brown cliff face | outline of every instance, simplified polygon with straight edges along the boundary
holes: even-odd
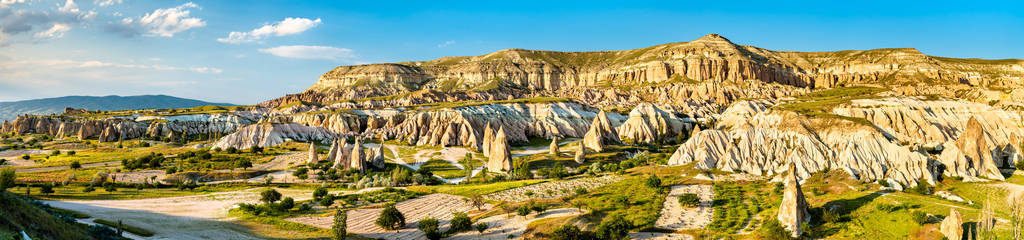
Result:
[[[1024,60],[986,60],[933,57],[909,48],[827,52],[806,52],[774,51],[751,46],[738,45],[717,34],[710,34],[693,41],[658,45],[645,48],[619,51],[567,52],[509,49],[479,56],[447,57],[436,60],[337,67],[321,76],[318,82],[300,95],[287,97],[291,101],[298,100],[318,102],[325,99],[339,100],[406,93],[422,89],[487,91],[504,85],[519,89],[546,91],[585,88],[615,88],[619,86],[676,85],[686,82],[738,83],[754,80],[761,83],[777,83],[796,87],[825,88],[854,84],[869,84],[922,86],[940,84],[968,84],[974,86],[1018,86],[1024,74]],[[267,104],[281,104],[279,100],[272,100]]]

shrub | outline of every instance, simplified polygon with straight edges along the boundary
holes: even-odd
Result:
[[[472,220],[468,217],[466,213],[462,212],[454,212],[453,215],[454,215],[450,222],[450,226],[449,231],[451,233],[456,233],[464,231],[472,230]]]
[[[646,181],[646,185],[651,188],[660,188],[662,183],[662,181],[657,175],[653,175],[653,174],[648,177]]]
[[[784,228],[778,220],[774,218],[768,218],[763,221],[763,224],[757,234],[766,239],[776,239],[780,240],[787,239],[792,239],[792,235],[790,231]]]
[[[278,205],[278,206],[281,211],[285,211],[289,210],[294,207],[294,199],[290,197],[285,197]]]
[[[335,240],[342,240],[346,239],[347,235],[347,212],[340,210],[336,210],[332,227],[332,232],[334,236],[333,236]]]
[[[599,239],[623,239],[628,235],[628,231],[632,228],[632,224],[626,220],[622,216],[616,215],[602,221],[598,226],[596,230],[596,237]]]
[[[87,193],[95,191],[95,188],[93,186],[89,186],[85,188],[84,187],[83,192]]]
[[[483,233],[489,227],[487,223],[483,222],[482,222],[475,225],[475,229],[480,233]]]
[[[924,195],[930,195],[932,192],[932,188],[926,185],[924,181],[922,181],[914,187],[905,189],[905,192],[907,192]]]
[[[586,194],[588,193],[587,189],[580,187],[579,187],[574,190],[575,194],[580,195]]]
[[[117,186],[114,184],[103,184],[105,185],[103,187],[105,191],[110,192],[116,192],[117,190]]]
[[[20,157],[24,160],[29,160],[31,157],[27,154],[25,154]]]
[[[95,239],[104,240],[111,240],[122,239],[117,233],[117,232],[109,227],[100,225],[91,225],[87,229],[88,234]]]
[[[252,167],[252,162],[247,159],[240,159],[235,162],[235,167],[238,168],[243,168],[243,170],[248,169],[246,168]]]
[[[81,167],[81,166],[80,162],[76,160],[77,161],[72,161],[70,164],[70,168],[73,169],[80,169]]]
[[[76,155],[76,151],[70,151],[66,153],[68,154],[66,155],[70,156],[74,156]]]
[[[4,191],[9,188],[13,187],[15,183],[16,175],[15,170],[14,170],[10,168],[5,168],[1,170],[0,171],[0,191]]]
[[[260,200],[268,204],[273,203],[281,199],[281,194],[275,190],[271,188],[262,191]]]
[[[237,148],[232,146],[233,147],[228,147],[226,150],[227,153],[231,154],[235,154],[239,152]]]
[[[889,212],[893,212],[899,210],[899,206],[894,205],[890,204],[881,203],[876,206],[877,209],[881,211]]]
[[[520,207],[516,209],[518,215],[520,216],[524,216],[528,215],[531,211],[529,207],[527,206],[520,206]]]
[[[443,236],[438,229],[439,227],[439,222],[436,218],[429,217],[420,220],[417,226],[418,229],[424,232],[427,238],[433,240],[439,239]]]
[[[551,237],[552,240],[579,240],[592,239],[593,237],[588,234],[580,229],[574,225],[570,224],[566,224],[559,227],[552,232]]]
[[[531,204],[530,210],[537,212],[539,214],[544,212],[548,209],[548,205],[544,203],[534,203],[536,204]]]
[[[405,225],[405,219],[403,214],[392,204],[384,208],[375,222],[375,224],[382,228],[386,230],[395,230],[400,228]]]
[[[335,196],[330,194],[328,194],[321,198],[318,202],[321,206],[328,207],[329,207],[333,204],[335,200]]]
[[[827,223],[835,223],[839,221],[841,217],[841,216],[837,211],[833,211],[828,209],[824,209],[822,213],[822,221],[823,221]]]
[[[1024,161],[1016,161],[1014,165],[1016,168],[1016,169],[1020,170],[1024,170]]]
[[[921,211],[916,211],[916,210],[911,212],[912,219],[917,223],[919,224],[923,224],[928,223],[928,218],[927,214]]]
[[[313,193],[313,199],[316,201],[318,201],[324,197],[327,196],[328,192],[326,188],[322,186],[320,186],[315,189]]]
[[[53,186],[52,184],[42,184],[40,187],[40,192],[44,194],[49,194],[54,193]]]
[[[682,207],[695,207],[699,205],[700,200],[698,195],[694,193],[686,193],[680,196],[679,195],[678,201]]]

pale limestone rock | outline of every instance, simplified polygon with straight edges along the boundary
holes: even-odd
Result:
[[[559,153],[559,149],[558,138],[556,137],[551,139],[553,140],[552,141],[549,147],[549,153],[550,155],[557,156]]]
[[[585,161],[585,148],[583,147],[579,147],[581,148],[578,148],[575,154],[574,161],[579,164],[583,164]]]
[[[1002,151],[998,151],[998,147],[992,145],[992,137],[987,133],[982,125],[977,119],[972,117],[968,122],[966,128],[954,142],[945,144],[942,153],[939,157],[939,161],[946,166],[945,174],[949,176],[959,176],[968,179],[973,179],[978,177],[999,180],[1005,180],[997,167],[996,162],[1004,158]]]
[[[959,212],[951,208],[950,213],[941,223],[940,227],[940,231],[947,239],[954,240],[959,240],[963,239],[964,232],[963,225],[962,218]]]
[[[495,136],[494,130],[491,123],[489,122],[488,122],[485,129],[484,128],[484,133],[482,143],[481,152],[486,156],[490,156],[492,144],[493,144]]]
[[[504,127],[500,127],[496,133],[490,150],[489,159],[487,166],[488,170],[492,172],[510,172],[512,169],[512,161]]]
[[[648,103],[641,103],[630,112],[629,117],[618,129],[618,136],[622,139],[627,139],[635,143],[643,144],[656,142],[660,140],[675,137],[688,131],[689,125],[673,113],[664,110]]]
[[[316,143],[314,142],[310,142],[310,147],[308,157],[308,163],[312,163],[314,164],[318,162],[319,161],[317,151]]]
[[[340,146],[337,139],[335,138],[336,139],[332,139],[331,147],[330,148],[327,157],[323,160],[334,162],[339,152],[339,148]]]
[[[350,169],[357,170],[363,173],[367,170],[367,164],[365,160],[365,155],[363,154],[363,150],[361,142],[361,138],[357,137],[351,151],[350,156]]]
[[[380,169],[384,169],[385,167],[384,153],[384,149],[383,144],[378,144],[378,146],[374,148],[367,152],[367,161],[375,167]]]
[[[589,128],[582,141],[583,147],[589,148],[595,152],[599,152],[603,151],[604,145],[607,143],[615,143],[619,142],[618,133],[607,113],[602,110],[592,121]]]
[[[320,141],[333,138],[334,134],[320,127],[311,127],[303,125],[291,123],[279,124],[271,124],[254,124],[243,128],[218,140],[213,146],[225,149],[232,147],[240,149],[247,149],[255,146],[266,147],[278,145],[283,143],[287,140],[302,141]]]
[[[778,211],[777,219],[786,229],[791,231],[794,238],[802,234],[801,224],[810,221],[810,215],[808,211],[808,206],[801,189],[799,181],[797,177],[796,169],[795,165],[790,165],[788,175],[785,181],[785,186],[783,199]]]

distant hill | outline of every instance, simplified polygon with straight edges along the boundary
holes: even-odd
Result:
[[[110,111],[111,110],[129,110],[163,108],[188,108],[207,105],[230,106],[234,104],[222,103],[214,103],[197,100],[161,95],[120,96],[112,95],[110,96],[70,96],[28,100],[9,102],[0,102],[0,121],[5,120],[14,120],[18,115],[25,114],[41,114],[61,113],[68,107],[81,109]]]

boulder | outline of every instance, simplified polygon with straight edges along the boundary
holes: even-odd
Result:
[[[507,140],[505,131],[502,126],[496,133],[489,150],[490,150],[489,159],[487,166],[488,170],[492,172],[510,172],[512,169],[512,161],[510,151]]]
[[[941,223],[940,227],[940,231],[947,239],[952,240],[962,240],[964,231],[962,224],[962,218],[959,212],[951,208],[950,213]]]
[[[788,175],[785,181],[785,186],[783,199],[779,209],[777,218],[786,229],[792,232],[794,238],[802,234],[801,224],[810,221],[810,216],[808,210],[808,205],[803,195],[797,175],[795,165],[790,165]]]
[[[379,144],[377,147],[373,148],[367,152],[367,158],[366,156],[367,161],[375,167],[381,169],[385,169],[384,152],[384,148],[383,144]]]

